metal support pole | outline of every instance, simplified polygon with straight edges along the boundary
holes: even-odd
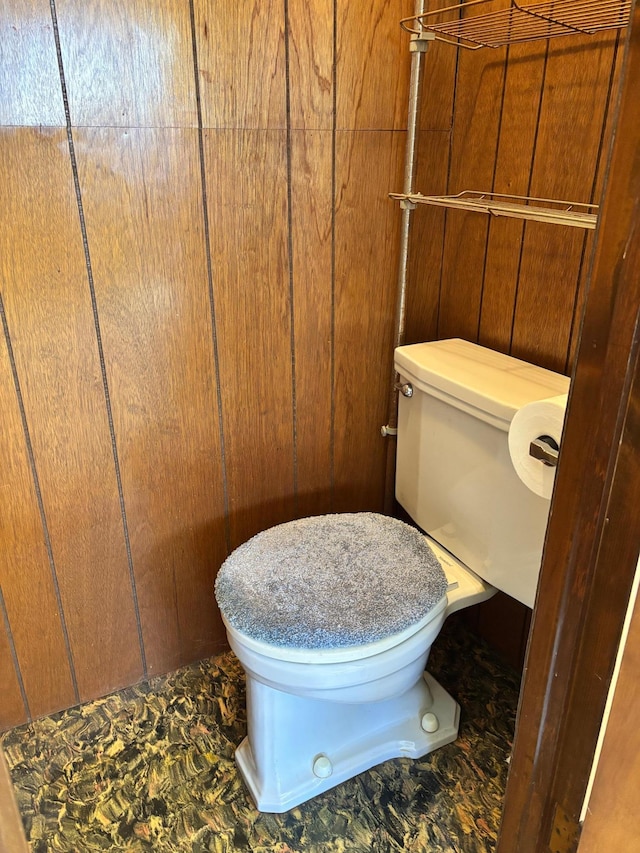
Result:
[[[433,37],[432,33],[425,32],[412,35],[410,44],[411,58],[411,67],[408,106],[407,137],[406,143],[403,194],[408,195],[412,194],[415,171],[417,123],[422,63],[422,56]],[[403,344],[405,334],[407,275],[411,214],[416,205],[410,202],[401,202],[402,211],[394,341],[394,348]],[[392,440],[397,428],[397,374],[392,366],[387,424],[382,427],[382,434],[390,438],[387,453],[384,508],[386,513],[391,514],[393,508],[395,469],[395,441]],[[415,0],[415,15],[423,14],[424,9],[424,0]]]

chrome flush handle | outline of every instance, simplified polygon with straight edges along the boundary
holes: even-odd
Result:
[[[404,396],[408,398],[413,397],[413,386],[409,383],[395,383],[394,388],[400,392]]]

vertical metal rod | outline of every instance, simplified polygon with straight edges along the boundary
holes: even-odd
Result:
[[[411,62],[404,174],[403,194],[408,195],[412,193],[415,173],[417,126],[423,50],[418,49],[411,53]],[[409,207],[403,207],[402,211],[394,342],[394,349],[402,344],[405,336],[407,277],[411,216],[413,210]],[[395,443],[390,436],[387,451],[384,508],[386,513],[391,513],[394,499]],[[397,375],[392,364],[387,426],[393,428],[397,426],[397,412],[398,394],[396,388]],[[415,16],[424,13],[424,0],[415,0]]]
[[[413,185],[415,174],[415,158],[417,131],[417,123],[419,100],[422,52],[418,50],[412,53],[408,111],[407,136],[406,142],[403,193],[409,195],[413,193]],[[402,344],[404,338],[406,315],[406,304],[407,272],[411,215],[413,211],[411,207],[403,207],[402,212],[396,314],[396,324],[394,346],[398,346]],[[418,0],[417,5],[421,10],[423,6],[422,0]]]

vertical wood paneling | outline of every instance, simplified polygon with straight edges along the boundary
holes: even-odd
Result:
[[[455,82],[458,59],[458,51],[449,45],[434,40],[430,43],[422,61],[423,66],[418,107],[418,129],[428,131],[442,131],[451,129],[455,99]],[[458,0],[428,0],[424,5],[425,11],[442,8],[458,4]],[[413,8],[409,14],[413,13]]]
[[[631,598],[633,609],[629,614],[628,633],[625,638],[618,677],[612,683],[613,693],[601,749],[597,758],[596,772],[577,853],[599,853],[607,848],[631,851],[638,848],[638,832],[635,817],[638,813],[637,792],[640,785],[640,732],[636,723],[640,712],[640,688],[637,675],[640,668],[640,600]]]
[[[609,144],[601,139],[604,123],[611,120],[609,89],[615,34],[594,38],[551,41],[548,61],[545,42],[509,47],[502,87],[500,51],[488,50],[472,54],[443,46],[426,54],[424,92],[433,96],[433,80],[447,80],[453,60],[441,51],[457,54],[458,70],[455,92],[450,165],[433,150],[433,140],[426,134],[419,135],[419,162],[416,190],[430,193],[429,184],[435,187],[449,174],[449,192],[478,189],[597,202],[603,185],[599,157]],[[416,238],[422,227],[419,207],[413,218],[407,328],[409,340],[460,336],[512,354],[560,371],[569,369],[577,341],[584,285],[593,236],[575,229],[447,211],[445,222],[441,292],[429,273],[437,250],[430,241]],[[514,662],[524,650],[528,629],[527,613],[510,612],[504,601],[496,601],[476,614],[476,628],[496,647],[514,647]],[[425,127],[428,106],[423,99],[420,120]],[[440,313],[437,334],[432,318]],[[453,88],[445,85],[445,102]],[[437,223],[432,238],[439,242]],[[434,103],[434,117],[440,108]]]
[[[57,131],[48,133],[25,130],[3,135],[2,182],[7,194],[1,209],[0,236],[5,307],[37,466],[81,698],[93,697],[109,689],[136,680],[142,672],[117,486],[93,319],[65,134]]]
[[[292,136],[291,190],[292,218],[292,266],[294,289],[295,378],[296,396],[297,514],[301,516],[330,512],[332,504],[332,288],[331,284],[332,262],[331,232],[332,226],[332,156],[331,135],[329,131],[311,132],[295,131]]]
[[[0,0],[0,100],[0,125],[47,126],[64,126],[65,120],[49,1],[45,0]]]
[[[333,121],[333,0],[289,0],[288,6],[290,113],[291,127],[299,129],[331,129]]]
[[[506,49],[473,52],[461,50],[459,54],[451,156],[449,167],[448,192],[452,194],[465,190],[491,189],[493,185],[496,151],[498,139]],[[460,337],[473,341],[477,340],[482,294],[483,275],[486,250],[488,220],[481,215],[456,211],[447,211],[443,257],[438,334],[439,338]],[[505,3],[493,3],[490,8],[500,8]],[[480,11],[488,11],[488,7],[482,6]]]
[[[123,487],[149,672],[163,672],[207,655],[223,635],[212,600],[214,574],[225,555],[221,452],[218,423],[201,198],[197,131],[173,129],[132,129],[125,131],[104,128],[76,132],[79,171],[122,475]]]
[[[286,137],[285,131],[208,131],[205,135],[205,159],[207,172],[209,217],[212,224],[211,247],[219,325],[220,370],[229,497],[232,548],[264,528],[293,517],[293,422],[290,283],[287,244],[287,202]]]
[[[0,493],[2,497],[0,516],[0,581],[20,671],[32,716],[72,705],[76,700],[60,614],[31,470],[8,351],[4,338],[0,344],[0,411],[2,415],[2,465],[0,469]],[[22,700],[17,690],[17,681],[12,662],[1,653],[7,674],[0,682],[14,698],[6,704],[17,703],[16,708],[22,708]],[[0,706],[0,715],[6,710],[4,701]],[[32,641],[35,636],[40,640],[37,644]]]
[[[549,59],[545,42],[509,47],[503,88],[500,51],[456,52],[458,59],[451,161],[448,167],[427,149],[428,137],[420,136],[419,159],[431,163],[430,183],[436,185],[448,169],[448,191],[454,193],[466,188],[597,202],[604,178],[599,166],[601,153],[606,150],[612,104],[615,100],[617,71],[612,79],[612,65],[616,60],[616,33],[597,37],[551,41]],[[439,314],[438,338],[458,335],[562,371],[569,369],[577,341],[584,285],[594,237],[579,230],[485,217],[481,215],[447,211],[442,273],[437,309],[431,304],[427,315]],[[424,269],[431,267],[434,247],[412,236],[412,245],[422,245],[411,258],[412,276],[418,294],[434,297],[434,283],[424,289]],[[451,72],[451,59],[434,50],[426,52],[424,93],[433,94],[431,79],[447,79]],[[424,302],[411,296],[408,329],[432,328],[424,311]],[[426,179],[419,176],[415,188],[425,193]],[[428,109],[423,100],[420,122],[425,125]],[[420,227],[417,215],[413,231]]]
[[[29,853],[29,847],[27,843],[21,818],[18,808],[12,781],[3,752],[0,749],[0,850],[4,853]]]
[[[405,344],[431,340],[437,337],[440,280],[446,212],[441,208],[419,205],[412,213],[407,277],[409,284],[407,292]],[[444,194],[446,190],[447,169],[449,156],[450,133],[444,131],[418,132],[416,172],[414,186],[424,194]]]
[[[333,177],[334,81],[334,0],[291,0],[287,5],[289,128],[290,209],[289,214],[293,310],[294,374],[295,512],[296,516],[315,515],[330,512],[333,506],[333,280]]]
[[[8,634],[4,622],[0,613],[0,682],[2,686],[2,694],[0,698],[0,729],[8,728],[19,724],[25,721],[27,717],[27,709],[25,708],[14,663]]]
[[[261,529],[301,514],[331,511],[336,488],[341,509],[382,508],[386,444],[378,432],[386,419],[397,270],[398,207],[386,195],[401,186],[404,134],[379,131],[405,127],[409,52],[397,19],[412,11],[412,2],[300,0],[242,4],[206,1],[57,0],[55,6],[83,204],[79,217],[66,134],[50,4],[45,0],[0,0],[0,21],[4,31],[0,123],[23,126],[17,137],[0,135],[6,193],[2,284],[62,602],[61,615],[49,601],[53,579],[17,422],[11,442],[13,493],[21,488],[20,519],[0,532],[8,580],[6,598],[28,698],[37,714],[71,702],[60,674],[70,663],[55,637],[54,618],[65,618],[82,698],[92,698],[143,674],[139,626],[150,671],[158,672],[211,652],[224,636],[210,586],[229,539],[233,547]],[[7,725],[25,711],[15,690],[0,702]],[[204,131],[204,174],[199,171],[198,94]],[[341,135],[334,158],[335,126],[375,131]],[[437,113],[436,126],[449,125],[451,97]],[[57,125],[56,134],[23,131],[29,125]],[[41,608],[53,622],[34,632]],[[2,393],[16,405],[9,375]],[[25,587],[37,596],[33,604],[20,598]],[[91,268],[88,274],[82,240],[86,237]],[[206,246],[212,261],[210,294]]]
[[[131,3],[126,0],[57,0],[56,5],[61,48],[72,124],[77,125],[149,126],[190,126],[196,123],[191,34],[188,3],[183,0],[163,0],[162,4],[149,0],[136,0],[134,15]]]
[[[407,72],[409,35],[400,29],[399,20],[413,12],[413,3],[409,0],[390,3],[383,0],[337,0],[337,55],[336,60],[337,112],[336,125],[338,129],[406,129],[407,113],[408,79]]]
[[[615,49],[615,56],[610,93],[608,98],[605,122],[600,149],[596,166],[595,188],[591,198],[594,203],[599,203],[603,192],[609,153],[615,128],[615,121],[617,117],[616,96],[619,91],[623,62],[625,54],[624,48],[625,34],[623,30],[617,37]],[[566,374],[571,374],[576,356],[579,342],[582,317],[588,280],[590,273],[596,241],[596,232],[590,232],[586,235],[584,257],[575,303],[568,356],[565,370]]]
[[[571,50],[555,46],[549,55],[530,193],[537,197],[563,198],[573,201],[589,200],[592,193],[614,55],[615,35],[610,35],[596,40],[574,39]],[[578,229],[558,228],[537,223],[526,223],[512,343],[513,354],[556,370],[565,370],[580,265],[585,243],[585,233]]]
[[[280,0],[253,0],[239,7],[235,0],[194,0],[198,47],[200,92],[202,101],[203,125],[208,128],[284,128],[286,124],[284,19],[284,3]]]
[[[526,196],[530,193],[531,174],[546,61],[546,46],[543,41],[528,45],[514,45],[509,48],[495,174],[494,187],[496,192]],[[503,218],[498,221],[489,220],[489,230],[486,261],[484,273],[479,341],[482,345],[508,353],[510,348],[520,261],[520,252],[525,226],[522,221]]]
[[[395,311],[400,217],[397,206],[387,198],[387,187],[400,185],[405,134],[397,132],[352,132],[338,134],[337,141],[335,283],[335,472],[336,510],[364,509],[381,511],[383,505],[387,443],[380,433],[381,426],[387,422],[387,400],[392,369],[393,325],[390,321]],[[377,177],[375,182],[370,179],[374,169]]]

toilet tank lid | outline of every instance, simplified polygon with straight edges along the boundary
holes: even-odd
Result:
[[[395,350],[395,368],[400,375],[415,384],[421,391],[439,396],[446,395],[509,423],[518,409],[530,402],[568,393],[570,381],[568,377],[461,339],[450,339],[402,346]]]

